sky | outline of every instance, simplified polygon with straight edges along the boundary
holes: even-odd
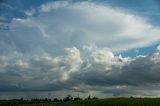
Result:
[[[160,0],[75,0],[68,0],[64,1],[60,0],[0,0],[0,99],[25,98],[25,99],[40,98],[62,98],[69,94],[70,94],[74,97],[79,96],[83,98],[87,97],[88,95],[95,96],[102,98],[111,97],[127,97],[131,96],[146,97],[159,97],[160,93],[159,89],[160,85],[160,16]]]

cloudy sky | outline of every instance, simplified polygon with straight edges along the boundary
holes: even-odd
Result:
[[[56,97],[61,98],[65,97],[69,93],[73,96],[87,97],[88,95],[101,97],[126,96],[140,96],[155,97],[160,96],[159,86],[160,88],[160,37],[160,4],[159,0],[87,0],[71,0],[65,1],[59,0],[55,1],[51,0],[0,0],[0,99],[13,98],[18,98],[22,97],[28,99],[37,97],[38,98],[42,98],[47,97],[51,98]]]

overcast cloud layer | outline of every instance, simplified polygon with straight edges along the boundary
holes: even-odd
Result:
[[[19,91],[23,92],[42,91],[51,91],[59,92],[59,96],[64,91],[74,91],[88,94],[91,93],[99,95],[104,93],[115,96],[136,95],[147,96],[159,96],[158,89],[160,85],[160,80],[159,76],[160,72],[160,47],[150,55],[146,56],[139,56],[132,58],[113,55],[116,52],[121,52],[127,49],[139,48],[149,46],[160,41],[160,28],[150,24],[142,17],[130,13],[122,9],[88,2],[82,2],[72,3],[64,1],[51,2],[42,5],[38,8],[25,12],[29,16],[25,19],[13,19],[9,26],[9,30],[0,30],[0,92]]]

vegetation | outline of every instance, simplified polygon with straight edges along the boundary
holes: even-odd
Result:
[[[55,102],[63,102],[74,101],[83,100],[81,98],[77,97],[73,98],[71,95],[67,95],[64,99],[57,99],[59,98],[50,99],[46,98],[42,99],[37,99],[37,98],[30,100],[25,100],[22,98],[18,99],[6,100],[0,100],[0,106],[55,106],[53,105],[57,103]]]
[[[38,99],[28,100],[18,99],[14,99],[12,100],[0,100],[0,106],[52,106],[55,104],[53,102],[48,100],[49,99]]]
[[[160,98],[110,98],[108,99],[98,99],[94,100],[96,99],[92,100],[94,99],[87,100],[71,101],[68,103],[74,104],[76,106],[160,106]]]
[[[23,98],[19,99],[7,100],[0,100],[0,106],[55,106],[53,105],[57,103],[55,102],[67,102],[69,104],[73,104],[73,106],[160,106],[160,98],[136,98],[132,97],[128,98],[113,98],[103,99],[99,99],[96,97],[91,97],[90,94],[87,98],[83,99],[78,97],[73,98],[71,95],[67,95],[64,99],[56,99],[58,98],[50,99],[46,99],[48,98],[42,99],[37,99],[27,100],[23,100]]]

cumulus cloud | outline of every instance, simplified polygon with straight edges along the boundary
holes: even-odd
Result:
[[[122,57],[121,55],[115,55],[115,50],[120,52],[125,49],[130,49],[144,47],[152,44],[160,40],[160,31],[159,27],[154,26],[148,23],[144,18],[125,11],[121,9],[89,2],[80,2],[72,3],[65,1],[57,1],[45,4],[44,4],[38,8],[38,12],[36,16],[32,16],[36,11],[25,13],[29,16],[25,19],[13,19],[9,26],[10,30],[0,30],[0,91],[57,91],[68,90],[79,92],[87,93],[91,91],[95,92],[108,93],[112,95],[121,95],[125,94],[127,95],[132,94],[151,95],[144,92],[150,89],[156,90],[160,82],[158,75],[160,67],[160,47],[158,46],[156,51],[148,56],[138,56],[135,58]]]
[[[74,78],[70,80],[76,80],[80,82],[78,83],[82,83],[88,85],[88,91],[92,90],[99,91],[103,91],[108,93],[112,93],[114,95],[137,95],[137,94],[145,96],[153,96],[152,93],[147,93],[148,90],[155,91],[157,90],[159,86],[160,80],[158,76],[160,72],[159,70],[160,68],[160,53],[158,47],[156,51],[148,56],[144,57],[145,56],[138,56],[134,59],[127,58],[123,58],[120,56],[115,56],[110,52],[102,50],[97,51],[93,53],[92,53],[90,61],[81,66],[81,71],[77,72],[78,73],[73,73],[72,78]]]
[[[28,58],[24,56],[20,57],[17,56],[17,57],[11,55],[5,56],[1,56],[0,59],[0,63],[1,63],[0,67],[1,77],[0,81],[2,82],[1,85],[0,89],[1,91],[5,91],[9,89],[10,91],[14,90],[13,91],[17,90],[21,91],[30,90],[28,91],[37,90],[48,90],[57,89],[62,89],[58,86],[58,82],[56,81],[63,81],[68,79],[70,73],[75,72],[78,70],[79,70],[79,66],[81,65],[83,61],[81,59],[79,51],[77,48],[73,47],[74,48],[67,48],[66,47],[64,56],[55,57],[48,54],[44,54],[40,56],[35,56],[31,58]],[[54,87],[54,83],[57,82],[56,86]],[[52,85],[53,83],[53,85],[52,89],[49,87]]]
[[[33,16],[36,12],[36,10],[32,8],[32,9],[25,11],[25,14],[28,16]]]
[[[56,14],[59,9],[62,12],[55,15],[58,15],[65,16],[65,21],[61,18],[57,20],[56,18],[56,23],[61,23],[61,26],[62,30],[65,29],[66,34],[71,35],[71,40],[73,36],[74,42],[73,43],[78,40],[74,38],[82,39],[83,44],[96,44],[96,45],[104,47],[105,46],[109,47],[114,50],[119,49],[117,50],[124,48],[130,49],[131,48],[143,47],[147,45],[149,45],[159,40],[158,36],[160,32],[158,27],[155,27],[146,22],[145,19],[117,8],[115,8],[107,6],[99,5],[92,3],[88,2],[76,3],[69,3],[65,1],[61,2],[54,2],[50,4],[48,2],[46,5],[42,5],[40,10],[44,13],[44,12]],[[121,19],[121,21],[120,21],[116,19]],[[152,39],[150,39],[151,37],[152,35]],[[50,17],[54,17],[54,15],[53,16]]]
[[[70,4],[68,3],[70,2],[64,1],[59,1],[61,2],[57,1],[55,2],[51,2],[41,5],[40,10],[40,11],[45,12],[49,12],[49,11],[61,8],[65,7]]]
[[[129,95],[137,95],[138,94],[144,96],[153,96],[153,92],[156,92],[160,84],[160,80],[158,75],[160,67],[160,52],[158,48],[155,52],[146,57],[142,56],[138,56],[134,59],[117,56],[107,49],[102,49],[91,52],[87,58],[82,58],[79,50],[75,47],[71,48],[65,48],[63,55],[56,56],[50,55],[46,53],[42,55],[33,56],[32,58],[28,58],[22,54],[20,58],[17,54],[17,57],[11,55],[5,56],[0,56],[0,77],[1,84],[0,87],[0,91],[54,91],[59,92],[65,90],[79,92],[86,94],[92,91],[93,95],[96,92],[105,93],[116,96]],[[146,91],[151,90],[151,94]]]
[[[159,36],[160,32],[159,27],[154,26],[148,23],[144,18],[131,13],[125,11],[121,9],[102,5],[89,2],[82,2],[72,3],[65,1],[57,1],[55,2],[47,3],[40,6],[39,11],[36,16],[25,18],[27,19],[13,19],[9,26],[10,30],[5,31],[0,29],[1,37],[1,43],[7,46],[0,48],[2,48],[8,52],[8,48],[14,48],[19,51],[23,52],[30,51],[39,51],[37,52],[44,51],[53,52],[57,51],[61,50],[64,48],[75,46],[79,48],[83,48],[83,46],[88,45],[94,45],[101,48],[107,47],[113,51],[121,51],[127,49],[138,48],[148,46],[160,40]],[[31,16],[35,12],[34,10],[25,13]],[[55,51],[51,48],[55,48]]]

